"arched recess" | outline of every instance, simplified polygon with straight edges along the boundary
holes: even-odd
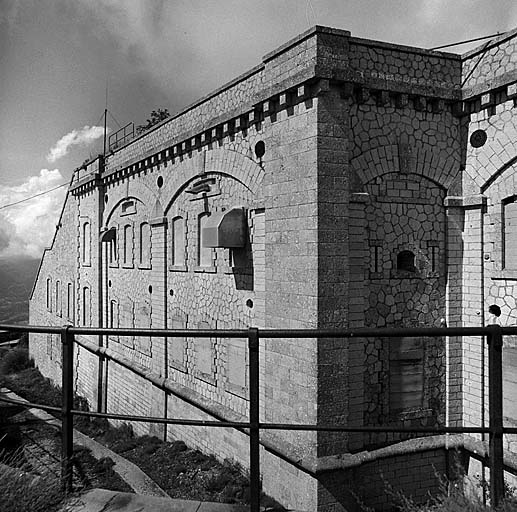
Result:
[[[481,193],[484,194],[490,187],[493,184],[497,181],[502,179],[506,181],[506,185],[513,185],[512,190],[515,190],[515,186],[517,183],[516,169],[517,167],[517,155],[507,161],[503,165],[496,169],[491,174],[480,187]],[[503,174],[508,174],[508,178],[506,180]]]
[[[445,154],[437,149],[416,145],[404,154],[401,145],[393,144],[373,149],[365,152],[351,160],[352,182],[353,192],[362,192],[366,184],[379,177],[389,173],[396,172],[407,175],[415,174],[426,178],[447,191],[459,173],[459,160],[453,156]]]
[[[136,200],[148,213],[148,217],[152,219],[152,208],[160,198],[155,190],[145,183],[145,178],[138,178],[130,181],[129,187],[125,180],[107,188],[108,201],[104,211],[104,225],[108,226],[111,221],[115,211],[124,202],[130,200]]]
[[[119,208],[125,203],[130,201],[134,201],[138,205],[143,206],[146,204],[142,200],[135,196],[129,196],[118,200],[110,209],[108,214],[106,217],[104,222],[105,226],[109,226],[114,216]]]
[[[514,164],[517,159],[517,139],[515,135],[517,131],[517,118],[514,114],[513,102],[511,105],[503,105],[503,111],[498,114],[497,122],[489,122],[485,119],[475,122],[471,122],[469,128],[469,135],[480,128],[487,132],[487,141],[482,147],[475,148],[468,144],[467,149],[467,165],[465,171],[468,178],[478,190],[485,190],[498,175]]]
[[[251,159],[237,152],[225,149],[206,150],[204,159],[199,161],[197,169],[193,168],[192,164],[185,166],[185,169],[178,168],[177,177],[174,184],[174,189],[169,191],[169,196],[162,195],[162,201],[165,206],[164,211],[166,216],[177,197],[195,181],[211,175],[216,176],[229,177],[235,180],[249,191],[254,199],[254,203],[260,206],[263,196],[262,184],[264,176],[264,169]]]

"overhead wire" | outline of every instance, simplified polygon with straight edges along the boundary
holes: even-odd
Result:
[[[68,185],[70,183],[66,182],[47,190],[27,197],[15,202],[6,204],[0,206],[0,210],[10,207],[15,206],[21,203],[28,201],[32,199],[46,194]],[[111,112],[107,111],[111,117],[120,128],[122,128],[120,124]],[[102,113],[96,124],[97,126],[101,121],[104,116],[104,113]]]
[[[428,49],[432,51],[441,49],[460,45],[483,40],[493,38],[498,36],[502,34],[498,31],[496,34],[485,36],[475,38],[467,40],[463,40],[459,42],[451,43],[448,44],[435,47]]]
[[[108,110],[108,113],[112,119],[113,119],[120,129],[122,129],[122,126],[121,125],[114,116],[111,112],[111,111]]]
[[[56,190],[65,186],[69,186],[69,182],[66,182],[50,189],[33,195],[22,199],[12,203],[7,204],[0,206],[0,210],[17,205],[30,200],[37,197],[41,196]]]

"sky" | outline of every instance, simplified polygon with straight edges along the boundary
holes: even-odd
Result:
[[[14,206],[5,206],[70,181],[73,170],[102,151],[103,115],[106,102],[110,113],[107,120],[108,130],[113,132],[130,121],[143,125],[151,110],[166,107],[171,114],[261,62],[262,56],[315,24],[350,30],[353,36],[428,48],[517,28],[517,2],[513,0],[136,0],[0,0],[0,256],[41,256],[43,248],[50,244],[65,195],[66,186]],[[473,45],[449,49],[463,54]]]

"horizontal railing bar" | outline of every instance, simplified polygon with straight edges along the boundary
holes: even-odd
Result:
[[[62,326],[54,327],[56,326],[34,326],[14,324],[0,324],[0,330],[3,330],[17,332],[51,333],[60,334],[62,330]]]
[[[198,337],[215,337],[238,338],[247,338],[248,330],[194,330],[146,329],[124,328],[103,328],[81,327],[70,327],[70,333],[78,335],[127,335],[157,337],[183,337],[187,336]]]
[[[28,408],[40,409],[45,411],[61,413],[62,409],[61,407],[48,406],[43,404],[34,403],[30,402],[10,399],[0,395],[0,401],[8,403],[15,405],[19,405]]]
[[[427,336],[431,337],[444,336],[483,336],[489,334],[490,329],[486,327],[458,327],[450,328],[432,327],[430,328],[392,328],[341,330],[319,329],[260,329],[259,332],[261,338],[352,338],[385,338],[411,336]],[[501,328],[503,334],[517,334],[517,328]],[[513,331],[505,333],[505,329]]]
[[[489,433],[491,428],[473,427],[391,427],[383,426],[349,427],[333,425],[329,426],[324,425],[273,423],[259,423],[260,429],[269,430],[319,431],[338,432],[375,432],[398,433]],[[77,410],[70,411],[75,415],[140,422],[184,425],[246,429],[250,427],[249,422],[214,421],[206,420],[195,420],[140,416]],[[1,401],[30,408],[42,409],[54,412],[61,412],[60,408],[30,402],[14,400],[0,396]],[[503,427],[503,433],[512,434],[517,433],[517,427]]]
[[[77,410],[72,410],[73,415],[110,419],[161,424],[182,425],[197,426],[218,427],[243,428],[249,428],[249,423],[245,422],[218,421],[204,420],[193,420],[153,417],[126,415],[111,413],[102,413]]]
[[[260,338],[361,338],[370,337],[377,338],[382,337],[387,338],[409,336],[427,336],[431,337],[442,336],[482,336],[487,335],[491,332],[489,327],[432,327],[428,328],[393,328],[371,329],[287,329],[259,329]],[[159,337],[182,337],[186,336],[201,337],[213,337],[246,338],[249,331],[245,329],[205,330],[173,329],[151,329],[117,328],[79,327],[69,326],[69,334],[88,335],[129,335]],[[63,326],[43,326],[0,324],[0,330],[23,332],[54,333],[60,333]],[[501,335],[517,335],[517,327],[501,327]]]
[[[390,427],[386,426],[344,427],[336,425],[332,425],[328,426],[324,425],[296,424],[292,424],[260,423],[260,428],[267,430],[319,431],[330,432],[359,432],[402,433],[406,432],[409,433],[490,433],[489,427]]]

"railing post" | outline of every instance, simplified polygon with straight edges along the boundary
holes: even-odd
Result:
[[[62,354],[62,444],[61,467],[61,477],[63,488],[65,493],[70,493],[72,489],[73,465],[72,467],[73,445],[73,416],[71,412],[73,405],[73,335],[69,331],[69,326],[64,326],[61,332]]]
[[[260,506],[260,455],[259,432],[260,427],[259,420],[259,334],[257,328],[249,328],[248,335],[249,365],[249,388],[250,410],[249,414],[250,424],[250,492],[251,512],[259,512]]]
[[[491,506],[495,508],[499,505],[504,495],[503,451],[503,402],[502,369],[502,349],[503,343],[500,325],[490,325],[490,332],[488,336],[489,366],[489,417],[490,439],[490,492]]]

